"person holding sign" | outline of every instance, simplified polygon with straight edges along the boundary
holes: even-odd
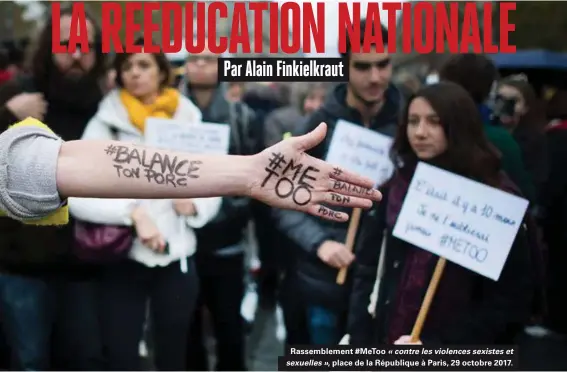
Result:
[[[146,147],[124,142],[105,140],[85,140],[65,142],[48,130],[33,125],[11,128],[0,134],[0,161],[5,165],[0,173],[0,208],[12,218],[32,222],[37,219],[51,215],[64,205],[66,197],[133,198],[145,199],[158,198],[193,198],[226,195],[240,195],[254,198],[277,208],[289,208],[343,222],[348,221],[348,215],[333,211],[321,203],[332,205],[334,196],[351,196],[349,207],[369,208],[372,201],[379,201],[382,195],[372,188],[372,181],[341,168],[341,175],[334,174],[335,166],[309,156],[305,152],[322,141],[326,133],[326,125],[321,124],[316,130],[304,136],[287,139],[253,156],[229,156],[195,155]],[[306,190],[305,185],[297,180],[288,184],[290,188],[299,189],[295,197],[282,198],[275,193],[276,184],[286,177],[274,176],[274,154],[280,159],[310,169],[309,179],[303,179],[312,186]],[[159,184],[145,178],[129,178],[116,175],[116,167],[125,165],[143,172],[147,168],[156,170],[165,178],[171,174],[184,185]],[[112,291],[117,292],[127,283],[115,281]],[[361,188],[365,190],[364,195],[353,194],[352,188]],[[135,216],[125,215],[124,223],[132,223]],[[180,348],[185,351],[186,334],[182,336]],[[342,185],[341,190],[334,191],[332,186],[338,183]],[[25,120],[38,122],[31,118]],[[145,219],[144,224],[152,221]]]
[[[100,283],[102,310],[100,315],[103,344],[107,347],[109,367],[117,370],[138,368],[137,348],[148,302],[152,308],[157,369],[182,369],[185,364],[185,351],[179,344],[185,339],[190,327],[190,317],[196,305],[198,283],[193,256],[196,248],[195,229],[201,227],[213,218],[219,210],[221,198],[169,199],[145,200],[141,198],[114,199],[100,198],[70,198],[68,203],[71,215],[83,223],[119,226],[131,226],[135,238],[125,260],[104,267]],[[82,136],[82,140],[127,140],[133,143],[144,143],[151,130],[151,120],[160,119],[159,124],[175,121],[191,126],[201,122],[201,112],[193,103],[170,86],[172,75],[164,53],[117,54],[113,67],[118,73],[116,77],[117,88],[106,95],[94,117],[89,122]],[[107,150],[108,157],[114,160],[115,177],[119,179],[142,179],[160,186],[179,187],[189,183],[189,178],[168,176],[163,174],[168,168],[193,175],[197,166],[180,166],[163,158],[149,158],[141,152],[133,153],[133,148],[120,150],[118,146]],[[169,142],[154,145],[168,149]],[[143,39],[137,39],[135,44],[143,46]],[[135,167],[135,160],[147,166]]]
[[[341,324],[345,314],[350,283],[340,284],[336,283],[339,270],[348,267],[354,258],[351,248],[346,243],[348,226],[324,222],[300,213],[284,211],[275,211],[278,227],[291,241],[299,246],[296,270],[290,270],[289,280],[295,278],[298,283],[292,286],[292,296],[297,297],[296,287],[300,289],[305,308],[297,312],[305,314],[312,344],[338,344],[343,332]],[[310,151],[310,155],[320,159],[328,159],[330,148],[341,123],[346,123],[368,132],[391,136],[395,133],[398,121],[398,114],[402,105],[402,94],[391,82],[392,72],[391,55],[386,51],[379,51],[372,47],[368,53],[345,53],[349,61],[349,83],[339,84],[329,95],[323,106],[314,112],[307,121],[305,131],[313,130],[321,121],[325,121],[329,126],[330,137]],[[362,162],[375,163],[383,149],[373,138],[359,147],[355,143],[355,150],[350,156],[360,158]],[[365,43],[366,22],[362,21],[360,26],[361,44]],[[375,30],[382,38],[385,45],[388,40],[388,33],[385,28]],[[366,148],[377,148],[371,159],[363,158]],[[350,209],[342,208],[343,213],[352,213]],[[347,198],[339,201],[347,202]]]
[[[242,243],[243,237],[251,218],[251,199],[243,196],[223,197],[218,214],[209,222],[195,231],[198,244],[195,256],[200,287],[198,303],[199,307],[195,313],[186,352],[187,370],[211,370],[208,359],[208,354],[203,333],[203,313],[206,307],[209,310],[215,333],[217,370],[246,371],[245,332],[240,309],[245,290],[245,247]],[[242,102],[230,102],[226,97],[227,84],[218,82],[218,55],[211,52],[206,45],[204,52],[189,55],[183,69],[185,73],[178,87],[179,91],[198,106],[203,116],[203,127],[212,129],[217,128],[227,129],[227,152],[232,155],[251,155],[255,153],[260,141],[254,112]],[[214,145],[214,141],[206,141],[200,140],[205,145]],[[199,152],[191,148],[187,147],[188,151]]]
[[[16,143],[16,148],[21,148],[22,136],[31,136],[33,146],[51,149],[52,153],[44,155],[55,169],[43,170],[40,177],[26,174],[26,179],[48,181],[50,198],[41,194],[44,203],[40,207],[57,206],[62,202],[58,195],[79,197],[68,199],[71,214],[82,222],[132,228],[133,242],[123,260],[103,268],[100,282],[102,311],[100,315],[102,335],[110,368],[118,370],[139,369],[138,345],[146,311],[146,302],[151,301],[157,368],[161,370],[183,370],[185,365],[187,335],[196,300],[198,282],[192,257],[195,251],[196,241],[193,229],[201,227],[213,218],[219,210],[220,198],[211,198],[220,194],[249,196],[252,189],[272,190],[269,194],[259,192],[259,200],[274,200],[274,206],[293,205],[320,215],[328,211],[318,203],[336,194],[326,194],[330,187],[332,168],[326,170],[320,162],[311,162],[299,153],[306,140],[295,140],[266,154],[260,164],[249,164],[246,158],[232,158],[224,156],[190,155],[164,150],[145,148],[139,145],[149,133],[150,121],[174,119],[188,125],[197,125],[202,115],[190,101],[168,86],[170,76],[168,63],[163,53],[118,54],[115,60],[119,89],[108,94],[86,129],[82,141],[61,144],[52,133],[35,142],[29,127],[18,128],[15,134],[4,134]],[[310,171],[302,180],[308,187],[287,182],[282,168],[287,162],[303,166]],[[17,196],[35,185],[31,182],[16,189],[15,199],[3,204],[14,217],[27,217],[34,214],[8,203],[23,199]],[[275,184],[296,190],[283,198],[274,195]],[[353,204],[365,207],[371,202],[358,197]],[[28,162],[24,162],[28,172],[40,167]],[[320,128],[316,138],[324,137],[324,129]],[[111,141],[116,139],[132,141],[128,144]],[[167,147],[168,143],[159,143],[160,148]],[[336,215],[338,219],[347,219],[342,215]],[[239,182],[239,177],[243,177],[244,184]]]
[[[527,201],[508,194],[518,194],[517,189],[501,171],[499,157],[484,135],[481,119],[474,102],[464,89],[453,83],[442,83],[423,87],[410,101],[404,112],[393,146],[391,155],[396,168],[395,174],[382,189],[384,201],[362,219],[353,272],[353,291],[349,307],[348,328],[351,344],[395,343],[400,344],[494,344],[510,325],[526,320],[530,316],[533,282],[529,249],[524,226],[510,236],[511,250],[502,258],[505,263],[499,275],[488,273],[491,279],[458,265],[393,235],[407,198],[416,168],[433,166],[443,172],[476,181],[477,187],[490,186],[493,191],[522,201],[524,206],[516,228],[521,225]],[[488,236],[486,231],[474,230],[475,226],[454,222],[466,213],[491,217],[492,211],[487,207],[466,204],[466,190],[457,198],[448,194],[449,185],[434,188],[421,183],[417,209],[414,224],[404,224],[405,233],[409,231],[423,242],[446,226],[445,219],[451,219],[448,228],[451,233],[467,235],[470,239],[442,238],[436,246],[445,249],[444,254],[453,252],[467,255],[480,262],[487,258],[478,246],[486,246],[513,221],[500,217],[484,224],[495,225],[495,232]],[[429,283],[434,280],[439,284],[432,298],[427,316],[423,323],[416,321]],[[437,216],[427,212],[437,208],[440,203],[448,203],[452,213]],[[431,279],[437,262],[443,262],[445,267],[440,279]],[[376,302],[370,315],[368,308],[375,281],[380,284],[373,295]],[[418,323],[421,333],[418,338],[411,339],[412,328]],[[427,229],[420,225],[418,217],[430,222]],[[479,198],[485,203],[489,200],[477,194],[467,196]],[[509,249],[502,242],[501,251]]]

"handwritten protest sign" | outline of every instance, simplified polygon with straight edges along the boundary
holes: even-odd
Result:
[[[326,158],[326,161],[365,176],[375,181],[375,185],[379,186],[389,179],[393,171],[393,165],[389,157],[389,153],[393,140],[391,137],[376,132],[347,121],[340,119],[336,124]],[[357,207],[352,214],[347,233],[345,244],[347,248],[352,251],[353,249],[361,214],[361,210]],[[337,283],[343,285],[346,278],[346,267],[340,270],[337,279]]]
[[[187,123],[176,120],[156,118],[148,118],[146,122],[145,133],[145,144],[149,146],[176,151],[181,151],[202,154],[228,154],[230,135],[230,127],[226,124],[202,123]]]
[[[376,185],[380,185],[388,179],[389,179],[393,171],[393,165],[389,157],[389,153],[393,140],[391,137],[376,132],[341,119],[337,122],[329,148],[326,159],[326,161],[370,178],[376,181]]]
[[[500,275],[528,206],[529,201],[424,163],[419,163],[416,169],[392,235],[496,281]]]

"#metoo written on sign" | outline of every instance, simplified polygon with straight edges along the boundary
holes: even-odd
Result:
[[[130,1],[125,3],[111,2],[102,2],[102,25],[101,46],[104,53],[114,52],[119,53],[158,52],[175,53],[184,49],[191,53],[201,53],[207,44],[212,53],[279,53],[325,53],[325,45],[335,41],[325,40],[326,29],[335,28],[345,32],[339,32],[338,51],[343,54],[347,49],[347,40],[352,52],[368,52],[372,47],[380,51],[397,52],[398,32],[402,33],[402,53],[409,53],[456,53],[472,51],[476,53],[514,53],[517,47],[509,44],[509,34],[515,30],[515,25],[509,22],[509,13],[516,9],[516,2],[465,2],[462,11],[462,24],[459,18],[459,2],[370,2],[364,9],[360,3],[330,2],[286,2],[282,4],[269,1],[245,2],[230,2],[230,12],[228,3],[216,1],[211,2],[197,1],[183,3],[173,2]],[[55,1],[52,5],[52,53],[89,52],[89,42],[84,2],[73,2],[70,36],[60,34],[61,5]],[[336,25],[326,25],[325,7],[337,6],[338,21]],[[230,37],[218,35],[217,26],[222,18],[230,21]],[[264,21],[266,15],[269,20],[269,50],[264,50]],[[144,31],[144,46],[134,45],[134,35]],[[383,41],[380,32],[382,24],[387,24],[388,40]],[[154,12],[161,10],[161,22],[155,22],[152,16]],[[498,14],[498,31],[494,30],[493,13]],[[144,20],[140,23],[135,22],[135,14],[141,13]],[[365,29],[361,31],[359,26],[363,17],[367,20]],[[161,35],[160,40],[154,40],[154,32]],[[387,14],[385,18],[380,16],[381,9]],[[364,35],[364,43],[360,43],[362,31]],[[493,35],[498,35],[497,42],[493,42]],[[253,20],[253,27],[251,31],[249,20]],[[402,14],[398,24],[398,11]],[[61,45],[61,39],[69,41]],[[119,36],[124,33],[124,42]]]

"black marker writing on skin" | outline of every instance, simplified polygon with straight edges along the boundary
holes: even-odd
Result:
[[[292,159],[290,161],[284,169],[282,173],[282,175],[287,175],[289,171],[294,172],[293,175],[292,179],[294,182],[301,171],[303,167],[303,165],[301,164],[295,165]]]
[[[261,185],[261,187],[265,187],[265,186],[272,176],[279,176],[277,170],[287,163],[284,157],[281,153],[272,153],[272,157],[269,161],[268,165],[264,168],[267,173],[266,177],[263,181]]]
[[[331,199],[334,203],[335,202],[342,204],[348,204],[350,201],[350,197],[348,196],[344,196],[339,194],[333,193],[331,193]]]
[[[285,199],[291,196],[294,203],[300,206],[306,205],[311,201],[312,195],[307,185],[296,185],[289,179],[285,177],[281,177],[277,182],[275,186],[275,192],[278,197],[282,199]]]
[[[336,168],[333,168],[333,175],[337,177],[341,175],[342,174],[342,170],[338,167],[334,167]]]
[[[108,155],[110,156],[116,153],[117,149],[117,147],[111,144],[105,150],[106,155]]]
[[[146,168],[144,171],[144,176],[148,182],[153,182],[159,185],[170,185],[174,187],[181,186],[187,186],[187,177],[178,177],[171,173],[165,173],[165,174]]]
[[[334,181],[333,188],[335,190],[341,191],[345,191],[351,194],[364,195],[372,195],[374,191],[373,190],[373,189],[356,186],[340,181]]]
[[[172,157],[168,155],[157,152],[144,149],[131,148],[127,146],[113,146],[116,150],[112,154],[114,163],[119,164],[137,165],[150,170],[164,174],[168,173],[183,177],[196,178],[200,177],[197,173],[202,162],[198,160],[194,160],[180,159],[176,156]],[[106,151],[108,153],[108,147]]]
[[[122,177],[120,176],[122,175],[127,178],[135,178],[139,179],[140,177],[140,168],[136,167],[137,168],[125,168],[120,165],[114,165],[114,167],[117,171],[117,173],[118,177]]]
[[[309,172],[315,173],[319,173],[319,169],[317,169],[311,166],[308,166],[302,174],[298,181],[299,185],[304,185],[310,188],[314,188],[313,187],[309,182],[310,181],[316,182],[316,178],[310,175],[309,176]]]
[[[310,189],[315,188],[311,182],[316,182],[317,179],[313,176],[320,171],[310,165],[304,168],[303,164],[295,164],[292,160],[286,161],[285,157],[280,153],[272,153],[272,156],[265,168],[267,174],[260,187],[265,187],[272,177],[277,178],[274,188],[275,194],[281,199],[291,198],[296,205],[301,206],[307,205],[312,199],[312,193]],[[277,172],[281,168],[281,174]]]
[[[193,178],[199,178],[198,172],[202,163],[200,160],[193,160],[181,159],[176,156],[172,157],[168,155],[150,151],[143,149],[131,148],[127,146],[119,146],[109,145],[105,150],[106,154],[112,157],[118,177],[135,178],[139,179],[142,173],[143,177],[150,183],[154,183],[160,185],[166,185],[176,187],[180,186],[183,187],[187,186],[188,179]]]
[[[339,218],[339,213],[336,212],[330,209],[323,206],[319,206],[319,210],[318,211],[319,215],[326,217],[335,218],[335,219]]]

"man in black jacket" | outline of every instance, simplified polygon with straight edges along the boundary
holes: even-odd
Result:
[[[94,289],[97,268],[79,262],[72,254],[73,224],[62,227],[25,225],[6,217],[0,217],[0,300],[2,304],[2,325],[15,360],[12,369],[23,370],[97,370],[102,368],[102,345],[98,336],[99,326],[97,322]],[[29,116],[41,120],[66,141],[80,139],[84,129],[91,118],[96,112],[102,96],[101,81],[104,71],[104,56],[98,42],[100,31],[91,19],[87,23],[90,52],[52,55],[52,22],[48,21],[40,35],[37,47],[31,61],[30,75],[19,77],[3,85],[0,89],[0,131]],[[71,10],[62,10],[60,20],[60,44],[68,43],[71,26]]]
[[[244,249],[242,245],[243,235],[251,217],[250,199],[242,197],[224,197],[218,215],[203,228],[196,230],[197,245],[196,260],[201,284],[200,303],[189,337],[188,350],[188,370],[211,370],[208,365],[208,355],[203,337],[202,320],[203,307],[207,307],[211,315],[216,338],[217,362],[216,370],[226,370],[241,371],[246,370],[245,357],[244,322],[240,314],[240,305],[245,292],[244,280]],[[230,144],[229,153],[233,155],[250,155],[256,152],[258,145],[253,134],[255,116],[251,109],[239,102],[229,102],[226,98],[226,86],[218,83],[217,56],[206,50],[200,54],[189,56],[186,65],[186,77],[180,81],[179,90],[189,98],[202,110],[203,122],[218,123],[230,125]]]
[[[275,211],[279,228],[298,246],[297,268],[296,275],[287,274],[287,280],[295,283],[283,287],[300,289],[303,295],[304,312],[311,344],[337,344],[341,336],[349,288],[349,282],[342,286],[336,284],[337,273],[340,268],[349,266],[355,257],[345,246],[346,226],[314,220],[305,214],[280,211]],[[309,154],[318,158],[325,159],[337,121],[341,119],[390,136],[394,136],[403,95],[390,81],[392,74],[391,57],[386,51],[382,52],[373,48],[367,53],[350,53],[351,48],[347,45],[349,53],[342,56],[348,59],[350,77],[348,83],[338,85],[328,98],[324,105],[309,118],[305,131],[313,130],[320,122],[326,122],[330,128],[325,140]],[[383,28],[374,32],[380,32],[385,45],[387,41],[387,31]],[[366,21],[361,24],[361,38],[364,39]],[[284,303],[284,312],[291,312],[286,309]]]

